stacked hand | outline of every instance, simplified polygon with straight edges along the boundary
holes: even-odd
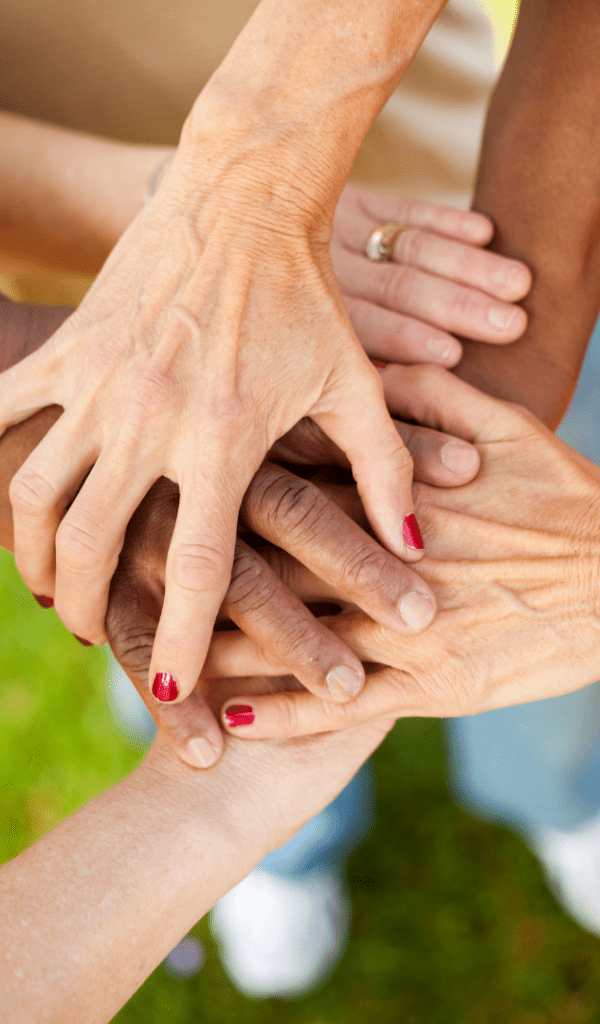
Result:
[[[307,601],[336,601],[346,610],[325,622],[371,667],[362,693],[353,702],[337,707],[304,692],[246,698],[243,684],[223,711],[223,725],[248,738],[300,735],[346,727],[386,715],[452,716],[478,713],[498,707],[559,695],[589,684],[600,677],[600,620],[598,600],[600,469],[571,450],[527,412],[485,396],[441,370],[415,366],[400,379],[394,367],[385,371],[387,398],[391,409],[440,426],[476,441],[483,465],[476,479],[462,487],[445,490],[420,484],[415,487],[415,504],[425,526],[429,552],[419,569],[435,590],[440,610],[435,623],[421,636],[401,637],[358,611],[346,609],[345,594],[323,587],[303,568],[278,554],[275,564],[283,579]],[[248,638],[230,636],[225,648],[220,637],[215,639],[213,657],[223,675],[232,672],[243,651],[245,672],[265,673],[283,671],[253,647]],[[324,488],[348,513],[364,524],[355,489]],[[228,716],[229,707],[246,706],[243,717]],[[425,400],[412,402],[416,384]]]
[[[241,195],[220,180],[214,194],[200,194],[190,176],[189,157],[179,150],[154,201],[140,213],[116,247],[86,300],[41,349],[0,377],[0,426],[6,427],[53,403],[65,411],[17,474],[11,486],[16,562],[33,593],[51,599],[66,626],[86,641],[103,642],[108,591],[129,520],[145,494],[162,475],[179,485],[180,501],[166,568],[164,602],[149,673],[157,697],[180,700],[192,691],[203,664],[216,615],[227,590],[234,555],[237,519],[244,492],[271,445],[306,415],[347,455],[375,533],[393,555],[413,561],[420,557],[414,534],[403,525],[412,511],[412,460],[385,408],[380,379],[358,343],[351,322],[373,355],[390,359],[437,359],[449,366],[459,358],[460,346],[442,327],[493,342],[510,341],[524,329],[524,314],[508,303],[525,293],[530,282],[524,267],[477,249],[489,240],[492,226],[483,217],[347,191],[337,215],[330,263],[325,229],[306,231],[299,211],[289,210],[284,233],[272,218],[256,223]],[[397,238],[397,265],[377,266],[366,261],[361,248],[385,210],[385,216],[398,218],[411,227]],[[397,561],[399,580],[433,599],[428,587]],[[433,615],[434,603],[419,624],[423,628]],[[334,277],[334,268],[342,282],[343,300]]]

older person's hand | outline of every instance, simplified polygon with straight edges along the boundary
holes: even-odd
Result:
[[[470,485],[444,491],[421,485],[415,488],[415,501],[429,538],[429,554],[419,567],[437,595],[440,609],[436,623],[421,637],[402,638],[354,610],[325,620],[372,668],[359,698],[343,707],[325,704],[309,693],[244,698],[243,692],[225,704],[222,715],[225,726],[248,738],[297,735],[344,727],[384,715],[452,716],[479,713],[493,708],[559,695],[586,685],[600,677],[600,622],[598,594],[600,555],[600,470],[557,439],[529,413],[490,398],[460,382],[448,390],[445,371],[416,367],[406,373],[428,383],[421,391],[428,396],[416,414],[425,422],[440,424],[438,409],[444,407],[443,426],[476,441],[482,458],[481,472]],[[329,589],[322,597],[316,581],[296,565],[277,559],[277,569],[305,600],[334,599]],[[252,652],[248,639],[229,637],[227,653],[232,663],[243,656],[256,673],[283,671]],[[406,406],[391,368],[386,390],[391,408],[398,414]],[[358,517],[356,492],[344,494],[337,488],[336,499]]]
[[[391,5],[385,0],[346,0],[340,8],[311,0],[263,0],[192,108],[177,151],[153,201],[132,222],[77,312],[44,348],[0,379],[0,430],[53,403],[66,410],[12,484],[17,564],[33,592],[51,597],[66,626],[88,641],[102,642],[109,587],[130,517],[155,481],[165,475],[180,487],[180,503],[167,563],[164,600],[149,673],[153,696],[162,701],[182,701],[194,688],[228,584],[242,496],[272,444],[304,416],[310,416],[348,456],[371,524],[380,541],[399,558],[416,562],[423,550],[411,501],[412,463],[387,413],[380,378],[368,361],[345,311],[328,252],[335,207],[365,133],[404,72],[444,1]]]

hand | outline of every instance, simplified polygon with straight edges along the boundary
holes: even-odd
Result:
[[[600,504],[600,470],[557,439],[528,412],[485,396],[462,382],[448,391],[445,372],[430,367],[405,370],[423,385],[421,393],[428,396],[417,413],[424,422],[438,422],[438,408],[444,408],[443,427],[477,441],[483,463],[478,478],[464,487],[442,490],[419,484],[415,490],[415,503],[427,531],[428,555],[419,568],[436,592],[440,609],[436,622],[422,637],[401,637],[356,611],[324,620],[369,664],[383,666],[370,671],[362,695],[343,707],[326,705],[309,693],[253,697],[244,721],[253,723],[235,727],[235,734],[252,738],[298,735],[345,727],[383,715],[451,716],[480,713],[497,707],[555,696],[588,684],[600,677],[600,618],[598,614],[598,576]],[[305,600],[319,600],[319,588],[296,566],[283,567],[284,578]],[[244,650],[246,670],[281,672],[281,666],[269,667],[241,636],[237,641]],[[404,383],[398,388],[389,367],[386,392],[392,410],[402,412]],[[243,699],[236,696],[223,707],[223,722],[227,726],[227,708]],[[347,509],[356,508],[356,497],[350,494],[344,499]],[[231,663],[236,656],[235,638],[229,638]]]
[[[131,224],[80,307],[43,348],[4,374],[0,381],[0,425],[5,428],[52,403],[66,411],[12,481],[16,565],[33,592],[54,598],[56,610],[67,627],[89,642],[103,642],[108,593],[129,519],[154,482],[163,475],[179,485],[181,498],[166,571],[164,604],[149,673],[157,694],[182,699],[192,691],[204,660],[216,615],[227,589],[235,546],[237,518],[243,494],[272,443],[308,414],[347,455],[377,536],[399,557],[415,561],[422,553],[417,530],[412,527],[411,460],[388,415],[377,370],[370,365],[348,322],[329,261],[327,216],[314,203],[290,202],[276,212],[277,202],[258,187],[254,158],[217,169],[209,146],[200,168],[197,150],[181,144],[155,198]]]
[[[396,630],[411,632],[417,627],[421,582],[415,575],[413,591],[399,573],[397,561],[366,534],[331,500],[325,499],[319,488],[272,464],[265,464],[254,478],[243,502],[244,529],[272,540],[279,547],[268,549],[272,565],[244,541],[238,541],[230,586],[222,610],[222,617],[231,619],[244,630],[252,651],[260,647],[273,665],[285,663],[296,678],[325,700],[350,700],[362,686],[365,677],[359,659],[292,594],[273,570],[283,547],[293,552],[314,579],[321,594],[343,591],[347,598]],[[206,767],[222,752],[222,733],[197,688],[181,705],[160,704],[151,698],[145,681],[164,593],[164,567],[177,513],[178,495],[176,486],[164,479],[156,483],[130,521],[118,568],[112,583],[106,626],[114,653],[137,688],[163,734],[181,759],[196,767]],[[443,486],[470,479],[479,465],[476,451],[469,445],[435,432],[397,423],[413,453],[418,478]],[[232,674],[244,673],[245,651],[238,647],[233,666],[229,638],[238,636],[227,631],[218,633],[203,671],[202,693],[213,693],[212,705],[220,706],[226,695],[221,678],[224,663]],[[320,449],[314,436],[312,452],[317,459],[335,457],[325,438]],[[453,472],[439,456],[450,452],[459,460]],[[331,672],[342,665],[352,671],[335,676]],[[239,678],[231,683],[238,692]]]
[[[449,368],[461,360],[462,347],[455,335],[496,345],[515,341],[524,333],[528,321],[524,310],[512,304],[524,298],[531,288],[531,274],[523,262],[502,257],[483,248],[490,243],[494,232],[492,221],[480,213],[466,212],[425,202],[348,187],[344,189],[336,210],[330,252],[334,269],[352,325],[368,354],[375,359],[405,363],[438,363]],[[366,241],[377,226],[390,221],[407,226],[395,239],[393,263],[373,263],[365,255]]]

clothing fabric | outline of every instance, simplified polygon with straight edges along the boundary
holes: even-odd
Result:
[[[256,6],[257,0],[168,0],[105,0],[101,8],[73,0],[3,0],[0,39],[0,109],[126,142],[176,145],[183,122],[196,97],[230,47]],[[466,207],[470,200],[487,100],[494,80],[494,37],[491,24],[479,0],[448,0],[399,86],[368,133],[349,180],[366,187],[424,197]],[[0,286],[14,299],[76,305],[92,280],[51,270],[3,265],[0,252]]]
[[[487,820],[498,821],[526,834],[530,828],[576,829],[600,812],[600,682],[572,694],[448,721],[448,744],[451,786],[456,799],[473,813]],[[600,321],[593,335],[574,397],[558,433],[569,445],[600,466]]]
[[[0,106],[5,110],[126,142],[176,144],[183,121],[195,99],[253,11],[258,0],[194,1],[105,0],[101,9],[75,0],[4,0],[0,38]],[[494,40],[491,24],[479,0],[449,0],[403,79],[368,134],[354,165],[350,180],[362,186],[423,197],[466,207],[471,194],[487,100],[494,78]],[[370,769],[366,766],[336,800],[285,846],[268,857],[264,865],[273,873],[301,872],[341,860],[369,826],[375,793]],[[33,301],[77,304],[89,281],[52,271],[13,269],[0,265],[4,273],[0,284],[12,297]],[[120,721],[149,742],[154,726],[141,700],[131,723],[121,708]]]

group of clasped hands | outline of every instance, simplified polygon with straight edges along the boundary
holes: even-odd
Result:
[[[526,266],[487,251],[494,229],[489,218],[344,187],[357,149],[438,9],[404,11],[405,50],[390,36],[395,63],[373,59],[368,32],[352,37],[337,6],[313,12],[315,25],[293,24],[265,0],[197,101],[155,194],[123,234],[78,310],[52,313],[52,330],[31,331],[0,376],[0,470],[11,486],[1,498],[3,539],[32,593],[86,644],[109,643],[158,724],[158,738],[138,769],[0,870],[0,907],[12,933],[0,935],[7,965],[21,953],[44,967],[25,995],[8,966],[0,990],[14,1020],[107,1020],[192,925],[269,851],[285,841],[340,791],[400,717],[467,715],[565,693],[600,678],[600,618],[597,611],[600,504],[600,470],[557,439],[530,411],[483,393],[465,380],[495,346],[506,343],[496,385],[506,395],[505,371],[528,322],[518,303],[533,283]],[[318,100],[303,70],[320,60],[319,39],[339,30],[349,53],[323,72]],[[366,247],[387,223],[394,223],[392,262],[369,259]],[[393,17],[379,0],[370,25]],[[312,95],[314,117],[300,115]],[[434,330],[441,306],[451,312]]]

